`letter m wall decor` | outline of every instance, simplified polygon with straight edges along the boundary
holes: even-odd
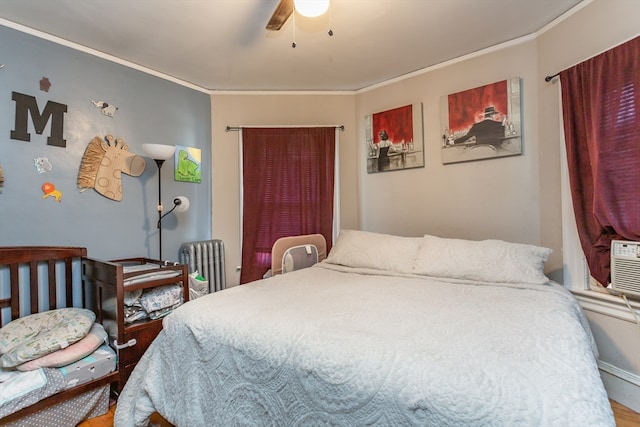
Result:
[[[35,97],[15,92],[12,92],[12,100],[16,102],[15,124],[14,128],[11,132],[10,138],[23,141],[30,141],[30,135],[28,132],[27,116],[30,115],[35,129],[38,134],[42,134],[51,116],[51,131],[50,135],[47,139],[47,145],[62,147],[66,147],[66,141],[63,137],[64,125],[64,115],[67,111],[67,105],[62,104],[48,100],[42,114],[40,114]]]

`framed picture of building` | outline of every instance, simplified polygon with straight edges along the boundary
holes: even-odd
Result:
[[[366,151],[367,171],[373,173],[424,167],[424,148],[422,103],[415,103],[365,116]]]
[[[441,118],[442,134],[441,157],[444,164],[519,155],[522,153],[521,80],[518,76],[475,88],[447,95],[441,98]]]

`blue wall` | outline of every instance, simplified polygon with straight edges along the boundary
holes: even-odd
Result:
[[[162,196],[166,212],[175,196],[184,195],[190,199],[190,209],[185,213],[168,215],[163,221],[163,258],[176,260],[181,242],[211,239],[211,111],[209,94],[9,28],[0,26],[0,82],[0,165],[4,172],[4,186],[0,188],[0,245],[67,245],[87,247],[89,256],[104,259],[144,256],[158,259],[157,203],[158,170],[154,161],[146,158],[146,169],[140,177],[122,176],[123,199],[119,202],[106,198],[91,188],[81,192],[77,189],[77,177],[85,148],[93,137],[110,134],[128,144],[131,152],[144,156],[142,143],[174,144],[202,149],[202,183],[177,182],[173,177],[174,160],[167,160],[162,169]],[[51,127],[51,118],[41,136],[36,133],[31,117],[27,120],[31,142],[10,139],[15,126],[16,103],[12,99],[12,92],[35,96],[41,113],[48,101],[67,105],[64,123],[65,148],[46,145]],[[105,116],[89,100],[102,100],[119,107],[113,118]],[[56,202],[52,197],[44,198],[41,187],[44,182],[52,182],[62,193],[61,202]],[[39,174],[33,162],[36,157],[47,157],[53,167],[50,172]],[[52,84],[48,92],[40,90],[40,80],[46,76]]]

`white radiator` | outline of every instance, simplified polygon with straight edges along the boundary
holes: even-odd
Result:
[[[180,250],[181,263],[188,265],[189,273],[197,272],[209,282],[209,293],[225,289],[226,285],[225,262],[224,243],[220,239],[209,240],[183,243]]]

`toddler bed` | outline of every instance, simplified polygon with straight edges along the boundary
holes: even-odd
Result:
[[[105,344],[106,333],[100,324],[95,322],[95,315],[92,311],[82,308],[86,300],[81,281],[80,260],[87,255],[85,247],[65,247],[25,246],[21,247],[0,247],[0,360],[0,425],[21,426],[72,426],[88,418],[102,415],[108,411],[110,384],[117,381],[114,351]],[[81,297],[74,301],[74,288]]]
[[[165,318],[162,331],[136,366],[120,397],[115,416],[115,427],[145,426],[155,410],[176,426],[246,425],[295,426],[309,425],[532,426],[615,426],[613,415],[596,365],[597,351],[589,326],[575,298],[566,289],[549,281],[542,271],[550,249],[493,240],[477,242],[428,236],[413,238],[344,230],[325,260],[311,267],[210,294],[184,305]]]

